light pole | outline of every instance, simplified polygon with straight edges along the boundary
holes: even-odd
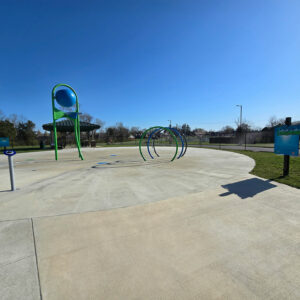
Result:
[[[240,107],[240,129],[242,129],[242,105],[237,105],[235,106]]]
[[[237,105],[235,106],[240,107],[240,133],[241,131],[240,145],[242,145],[242,139],[241,141],[242,135],[242,105]],[[246,146],[246,143],[245,144]]]
[[[169,121],[169,127],[171,128],[172,127],[171,124],[171,120],[167,120]]]

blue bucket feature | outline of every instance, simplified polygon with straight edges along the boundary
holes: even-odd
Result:
[[[57,103],[63,107],[71,107],[76,104],[76,96],[74,92],[69,89],[60,89],[62,90],[58,90],[55,94],[55,96]]]

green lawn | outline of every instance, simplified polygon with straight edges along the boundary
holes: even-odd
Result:
[[[289,176],[282,177],[283,169],[283,155],[277,155],[273,153],[267,152],[257,152],[238,150],[228,150],[230,151],[243,154],[248,156],[254,159],[256,163],[255,167],[250,173],[257,176],[264,178],[269,179],[292,186],[300,189],[300,157],[290,157],[290,172]]]
[[[245,146],[250,147],[263,147],[270,148],[274,148],[274,143],[258,143],[254,144],[248,144]]]

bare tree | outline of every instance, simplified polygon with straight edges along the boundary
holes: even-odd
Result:
[[[241,125],[240,124],[239,120],[235,120],[235,123],[237,127],[236,132],[247,132],[251,130],[252,130],[253,126],[252,122],[249,121],[245,119],[243,119],[243,121]]]
[[[81,121],[90,123],[92,122],[93,118],[90,114],[86,113],[83,113],[80,115],[80,119]]]
[[[184,123],[181,127],[181,132],[185,134],[187,136],[191,135],[191,129],[189,125],[185,123],[185,125]]]
[[[278,125],[282,125],[286,122],[285,121],[283,118],[279,119],[275,116],[271,116],[269,120],[267,125],[265,126],[270,127],[274,127]]]
[[[27,120],[23,115],[11,114],[8,119],[9,119],[9,121],[13,123],[16,128],[20,123],[26,123],[27,121]]]
[[[142,132],[142,131],[139,127],[133,126],[132,128],[131,126],[130,133],[129,131],[130,135],[131,135],[135,137],[135,138],[139,138],[141,136]]]
[[[116,135],[117,141],[122,142],[128,140],[129,134],[129,129],[124,126],[122,122],[118,122],[115,127],[116,129]]]
[[[220,130],[225,133],[230,134],[234,133],[235,129],[234,131],[234,128],[228,125],[226,126],[225,126]]]
[[[98,118],[96,118],[95,123],[96,124],[100,126],[100,127],[99,131],[103,131],[104,129],[105,122]]]

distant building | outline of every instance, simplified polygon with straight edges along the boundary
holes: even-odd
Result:
[[[135,137],[131,134],[130,136],[129,134],[128,140],[131,141],[135,140]]]

